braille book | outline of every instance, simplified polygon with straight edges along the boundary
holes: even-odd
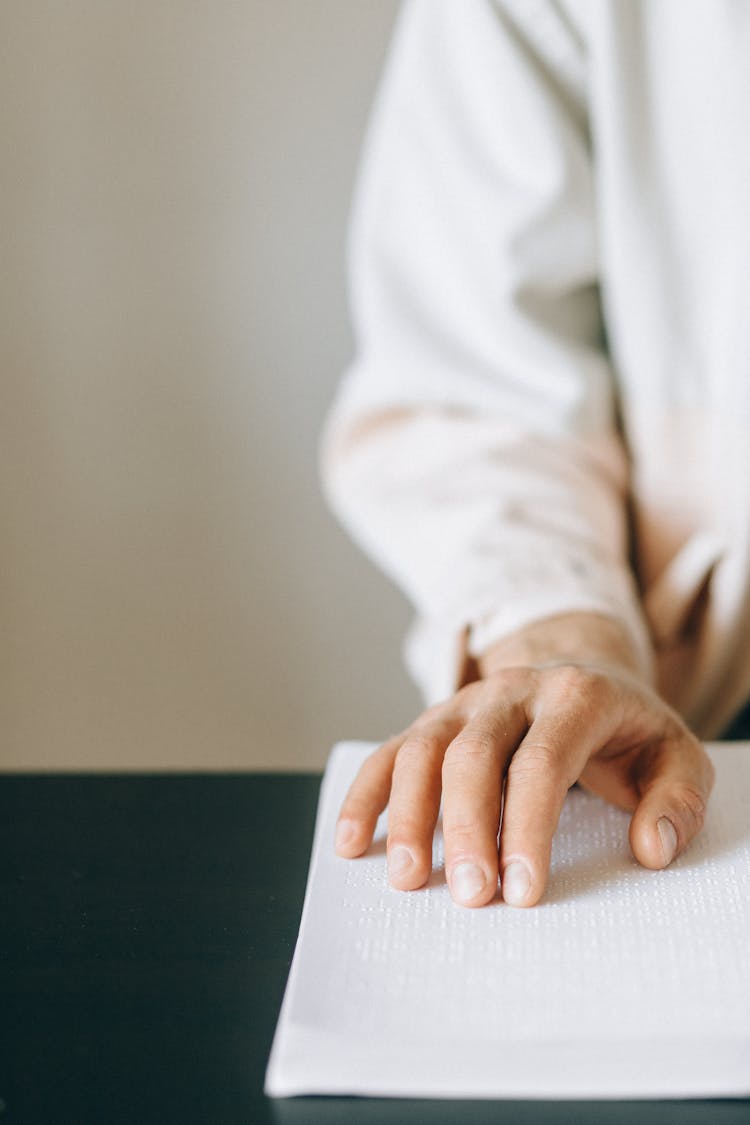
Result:
[[[627,841],[629,816],[578,788],[569,792],[554,843],[550,881],[543,902],[531,909],[514,909],[498,899],[486,908],[470,910],[452,903],[444,876],[441,832],[435,834],[433,873],[425,890],[404,893],[389,888],[385,872],[385,813],[368,854],[356,860],[339,859],[332,848],[339,803],[371,745],[344,742],[333,749],[323,781],[306,896],[299,936],[267,1072],[266,1090],[270,1095],[323,1094],[479,1098],[738,1097],[750,1095],[750,743],[709,746],[718,775],[704,831],[666,871],[646,871],[632,858]]]

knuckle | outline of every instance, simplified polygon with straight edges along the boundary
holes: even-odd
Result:
[[[682,823],[690,826],[696,834],[704,825],[707,808],[707,800],[696,787],[683,783],[674,791],[672,799],[676,813]]]
[[[426,757],[434,754],[439,742],[437,735],[426,730],[417,728],[411,731],[397,753],[397,762],[400,767],[407,766]]]
[[[495,752],[495,739],[489,731],[475,731],[470,734],[462,732],[452,741],[445,752],[443,770],[449,772],[456,767],[464,768],[473,764],[484,764]]]
[[[555,694],[566,706],[582,712],[600,704],[602,697],[608,690],[606,679],[600,672],[578,665],[564,665],[550,671],[550,685]]]
[[[483,693],[489,688],[494,693],[512,691],[519,688],[525,691],[530,677],[534,674],[526,665],[510,665],[497,668],[484,678],[476,683]]]
[[[438,722],[443,718],[446,708],[445,702],[439,702],[432,705],[425,709],[411,725],[409,731],[417,729],[420,724],[429,724]]]
[[[533,782],[541,777],[548,778],[557,776],[561,773],[562,765],[561,753],[558,747],[550,743],[536,742],[525,743],[512,759],[508,769],[508,777],[515,783]]]
[[[476,850],[477,838],[480,832],[481,825],[479,820],[471,817],[465,813],[455,815],[447,815],[444,819],[443,828],[447,845],[453,854],[460,853],[472,853]]]

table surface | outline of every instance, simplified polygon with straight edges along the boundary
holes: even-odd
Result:
[[[458,1102],[315,1098],[268,1100],[262,1093],[263,1076],[299,924],[320,778],[314,775],[0,775],[0,1125],[86,1125],[90,1123],[282,1123],[454,1125],[461,1122],[570,1123],[750,1124],[750,1101],[644,1102]]]

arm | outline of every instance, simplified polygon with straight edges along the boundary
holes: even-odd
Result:
[[[651,692],[651,649],[628,556],[628,461],[616,423],[616,381],[605,353],[598,291],[594,191],[583,90],[584,57],[555,4],[417,2],[406,8],[374,119],[353,231],[353,297],[359,352],[328,425],[323,468],[331,501],[354,535],[412,599],[430,636],[454,638],[454,681],[447,692],[435,689],[433,653],[424,645],[417,659],[429,699],[443,698],[369,760],[342,811],[340,854],[360,854],[390,796],[388,849],[394,886],[417,887],[426,877],[431,837],[442,792],[449,882],[456,898],[478,906],[496,893],[501,794],[506,787],[500,866],[514,855],[527,865],[528,888],[516,901],[531,905],[544,891],[550,844],[565,791],[578,778],[635,811],[631,836],[638,859],[658,867],[675,853],[665,817],[683,848],[698,825],[711,780],[706,757],[676,715]],[[666,812],[654,818],[654,793],[667,787]],[[460,666],[473,667],[473,681],[461,685],[456,677]],[[483,874],[472,894],[461,893],[471,886],[470,867]]]
[[[630,566],[627,514],[630,464],[617,427],[617,382],[605,352],[599,292],[594,180],[583,91],[586,59],[550,3],[418,0],[404,7],[365,148],[351,234],[351,295],[358,352],[330,415],[323,442],[322,470],[329,501],[352,535],[405,592],[416,608],[421,642],[411,646],[413,670],[431,702],[455,687],[464,644],[473,657],[529,623],[574,610],[614,617],[628,633],[645,675],[650,673],[650,644]],[[437,676],[437,651],[452,654],[452,668]]]

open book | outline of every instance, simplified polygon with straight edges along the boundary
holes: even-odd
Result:
[[[407,893],[389,888],[385,864],[385,813],[369,853],[356,861],[337,858],[332,847],[338,807],[360,763],[372,747],[359,742],[335,746],[324,777],[300,933],[267,1072],[266,1092],[274,1096],[316,1093],[435,1097],[532,1098],[746,1096],[750,1094],[750,743],[709,746],[718,775],[704,832],[669,869],[653,873],[633,861],[627,839],[629,816],[576,788],[569,793],[554,843],[550,883],[540,906],[518,910],[499,901],[474,911],[453,904],[445,881],[440,830],[435,835],[433,876],[425,889]]]

